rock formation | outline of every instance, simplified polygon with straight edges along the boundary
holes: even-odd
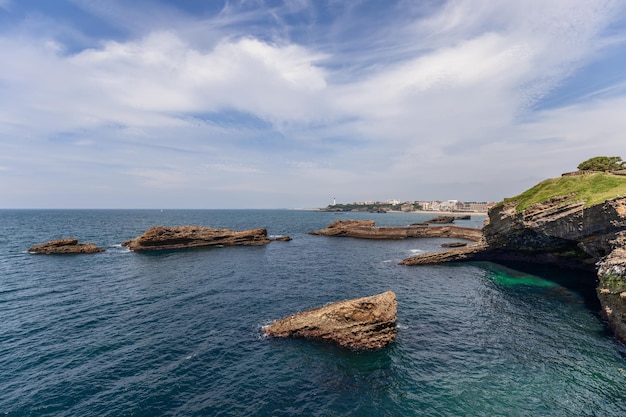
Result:
[[[220,229],[189,225],[191,226],[181,226],[171,227],[155,226],[148,229],[139,237],[124,242],[122,245],[127,247],[133,251],[142,251],[165,250],[210,246],[260,245],[266,244],[270,242],[268,238],[266,229],[261,228],[239,231],[235,231],[227,229]]]
[[[626,344],[626,232],[622,232],[617,234],[616,238],[609,243],[615,247],[607,256],[602,258],[597,264],[598,269],[597,273],[599,281],[597,292],[603,311],[602,312],[612,330],[619,339]]]
[[[620,340],[626,342],[626,197],[619,197],[586,207],[585,202],[574,199],[572,194],[553,198],[520,211],[517,210],[517,202],[509,202],[495,206],[489,213],[488,222],[483,229],[484,239],[467,247],[441,252],[420,255],[406,259],[400,263],[408,266],[448,262],[485,260],[492,261],[504,261],[511,260],[552,264],[572,268],[596,270],[598,278],[598,297],[609,325]]]
[[[472,241],[479,241],[482,237],[482,230],[475,228],[466,228],[454,226],[433,226],[421,225],[399,226],[388,226],[378,227],[373,220],[337,220],[325,228],[308,233],[315,235],[372,239],[402,239],[411,238],[442,237],[466,239]]]
[[[30,247],[28,251],[31,253],[44,254],[86,254],[104,252],[105,249],[98,247],[92,243],[79,243],[77,239],[73,238],[66,238],[54,240],[41,244]]]
[[[283,337],[306,338],[328,341],[350,349],[361,350],[379,349],[393,341],[396,335],[397,303],[395,293],[389,291],[384,293],[367,297],[337,302],[289,316],[264,327],[264,333],[273,337]]]
[[[447,243],[443,243],[439,246],[441,247],[446,248],[454,248],[463,247],[467,246],[467,243],[463,242],[451,242]]]

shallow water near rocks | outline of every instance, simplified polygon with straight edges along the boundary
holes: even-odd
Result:
[[[11,416],[302,416],[617,416],[626,415],[626,350],[616,342],[598,317],[593,288],[594,277],[565,270],[484,263],[410,267],[397,265],[405,257],[434,250],[450,239],[419,239],[396,241],[372,241],[307,235],[335,220],[352,218],[373,219],[380,225],[406,225],[432,217],[418,214],[342,214],[281,210],[0,210],[0,394],[0,414]],[[391,346],[377,352],[354,352],[307,340],[270,339],[262,335],[261,326],[292,313],[338,300],[375,294],[392,289],[398,298],[398,338]],[[238,229],[266,227],[271,235],[290,235],[294,240],[260,247],[234,247],[131,254],[119,243],[139,235],[150,226],[189,224]],[[102,254],[60,256],[27,254],[27,247],[60,237],[74,237],[108,249]],[[471,221],[457,221],[460,226],[480,227],[484,218],[474,216]]]

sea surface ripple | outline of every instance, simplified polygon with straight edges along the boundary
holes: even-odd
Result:
[[[340,215],[310,211],[279,210],[0,210],[0,389],[0,416],[25,416],[626,416],[626,350],[608,332],[594,297],[594,277],[565,270],[484,263],[413,267],[398,266],[399,261],[416,253],[438,250],[447,239],[417,239],[397,241],[372,241],[307,235],[340,218],[371,218],[381,225],[404,225],[427,219],[427,215],[400,213],[377,214],[353,213]],[[398,300],[398,338],[390,347],[374,352],[355,352],[307,340],[270,339],[262,335],[261,326],[292,313],[342,299],[371,295],[388,290],[396,292]],[[275,242],[263,247],[232,247],[132,254],[119,244],[153,226],[186,224],[237,229],[266,227],[271,235],[291,235],[291,242]],[[73,237],[105,247],[107,252],[91,255],[34,255],[27,252],[29,246],[62,237]],[[460,226],[480,227],[485,217],[475,216]]]

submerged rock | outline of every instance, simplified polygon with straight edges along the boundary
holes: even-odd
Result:
[[[446,248],[454,248],[463,247],[467,246],[467,243],[463,242],[452,242],[448,243],[443,243],[439,246],[441,247]]]
[[[177,226],[173,227],[155,226],[148,229],[139,237],[124,242],[121,246],[126,246],[133,251],[143,251],[166,250],[210,246],[263,245],[270,242],[266,229],[261,228],[239,231],[235,231],[227,229],[221,229],[190,225],[188,226]]]
[[[377,295],[332,303],[324,306],[292,315],[277,321],[263,328],[263,332],[269,336],[282,337],[307,338],[333,342],[343,347],[358,350],[378,349],[387,345],[395,339],[396,333],[397,305],[395,293],[389,291]]]
[[[430,219],[425,222],[425,223],[438,224],[448,224],[452,223],[456,220],[456,216],[445,216],[441,215],[443,216],[438,216]]]
[[[98,247],[92,243],[79,243],[77,239],[73,238],[64,238],[55,240],[54,240],[41,244],[30,247],[28,251],[31,253],[42,254],[86,254],[104,252],[105,249]]]

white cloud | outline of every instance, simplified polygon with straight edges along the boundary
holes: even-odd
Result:
[[[571,0],[502,2],[482,1],[453,1],[426,18],[413,18],[409,24],[385,28],[372,27],[379,43],[372,45],[353,39],[336,39],[356,62],[348,65],[346,55],[337,55],[330,42],[309,45],[278,37],[271,41],[245,32],[243,24],[253,14],[237,15],[239,8],[230,6],[214,17],[183,28],[186,16],[175,14],[175,24],[165,25],[162,18],[146,21],[141,34],[131,40],[104,40],[100,45],[72,54],[58,39],[21,36],[0,36],[2,97],[0,108],[0,166],[37,165],[36,171],[58,175],[95,166],[103,172],[93,182],[106,189],[109,172],[116,170],[114,178],[127,176],[126,186],[145,187],[141,198],[148,198],[145,190],[217,190],[230,193],[258,190],[273,195],[294,193],[294,205],[312,206],[311,199],[339,192],[361,194],[387,193],[410,198],[471,198],[470,192],[500,197],[507,182],[551,175],[595,154],[619,154],[619,135],[625,129],[619,112],[626,106],[620,80],[606,88],[614,97],[588,95],[583,104],[539,112],[534,106],[568,78],[578,68],[599,56],[598,45],[606,47],[622,43],[624,38],[614,34],[607,40],[600,34],[618,11],[619,2]],[[296,0],[285,5],[285,10],[311,12],[312,3]],[[117,15],[123,11],[117,3],[110,11],[88,2],[77,2],[87,8],[96,7],[101,15]],[[498,180],[503,190],[485,190],[484,184]],[[283,10],[272,10],[284,25]],[[389,195],[363,196],[372,199],[386,199]]]

